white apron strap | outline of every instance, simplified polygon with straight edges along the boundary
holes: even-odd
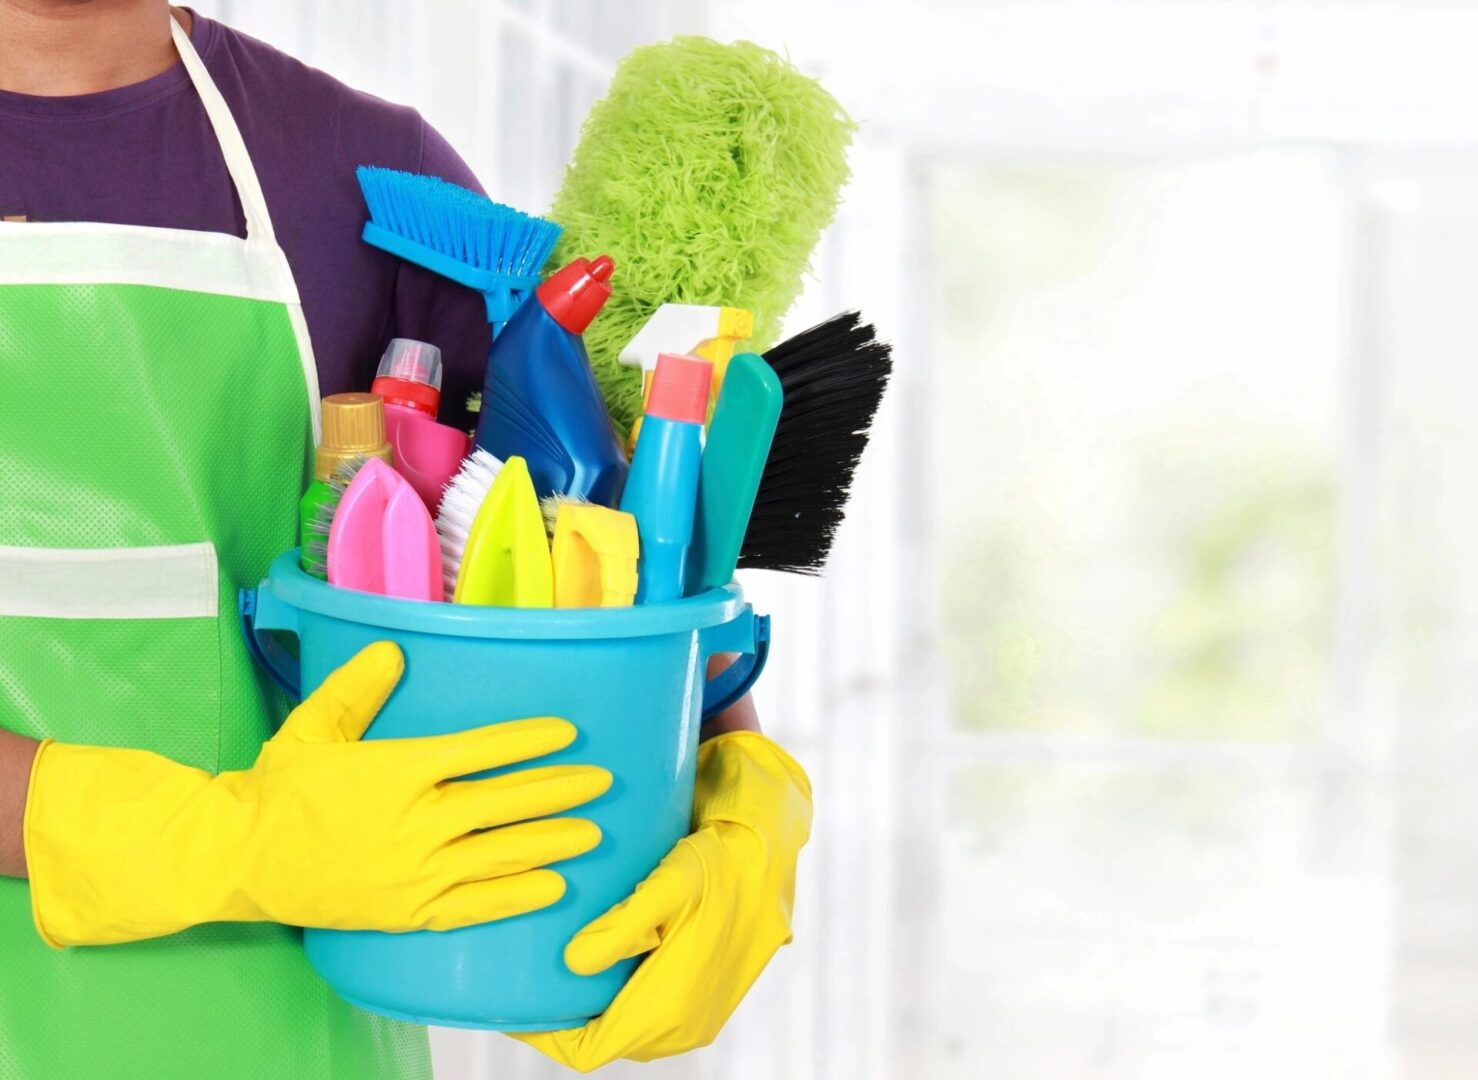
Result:
[[[291,269],[276,240],[264,194],[240,131],[228,106],[180,23],[171,14],[171,33],[183,64],[202,102],[224,158],[243,210],[246,226],[246,249],[270,250],[290,283],[292,279]],[[317,368],[308,328],[294,284],[293,296],[287,306],[297,341],[308,397],[311,433],[315,445],[321,437],[320,398]]]
[[[171,28],[173,39],[184,66],[202,102],[224,158],[244,213],[248,242],[276,246],[275,235],[262,190],[239,129],[225,101],[180,23],[171,16]]]

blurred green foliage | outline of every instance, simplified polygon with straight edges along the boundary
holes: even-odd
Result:
[[[1029,507],[1000,506],[959,538],[944,576],[942,611],[959,725],[977,729],[1011,728],[1210,739],[1291,740],[1308,736],[1322,719],[1327,698],[1335,584],[1335,492],[1330,464],[1292,440],[1264,431],[1217,432],[1183,420],[1141,441],[1123,486],[1122,523],[1082,522],[1081,532],[1045,536]]]

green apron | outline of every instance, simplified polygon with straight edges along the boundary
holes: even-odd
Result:
[[[262,579],[272,558],[294,544],[296,500],[305,482],[317,407],[317,379],[297,291],[272,227],[254,171],[230,112],[181,29],[173,26],[175,43],[208,113],[245,213],[249,237],[97,224],[0,223],[0,724],[30,737],[148,749],[210,771],[248,768],[289,705],[252,667],[236,619],[236,589]],[[339,999],[305,963],[298,930],[266,924],[214,924],[146,943],[52,951],[33,929],[26,882],[0,878],[0,1080],[201,1080],[205,1077],[298,1080],[430,1077],[425,1029],[362,1013]]]

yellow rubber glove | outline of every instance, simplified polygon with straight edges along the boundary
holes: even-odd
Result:
[[[473,781],[449,782],[482,770],[540,757],[571,744],[577,731],[564,720],[544,718],[502,723],[447,736],[362,742],[360,738],[404,671],[400,649],[384,641],[368,647],[335,673],[292,713],[249,770],[211,775],[148,752],[46,742],[35,756],[23,827],[34,917],[40,935],[51,945],[106,944],[155,937],[210,921],[272,921],[316,928],[388,930],[447,929],[511,916],[552,904],[565,892],[560,874],[539,867],[589,851],[600,842],[599,828],[584,819],[528,820],[570,809],[602,794],[610,784],[609,772],[589,766],[546,766]]]
[[[693,834],[681,840],[632,896],[584,928],[564,951],[567,965],[578,974],[595,974],[628,957],[651,951],[605,1014],[579,1029],[513,1036],[567,1066],[587,1073],[621,1057],[644,1062],[709,1045],[775,952],[790,941],[797,855],[808,839],[812,812],[810,783],[799,765],[775,743],[757,732],[739,731],[715,737],[699,749]]]

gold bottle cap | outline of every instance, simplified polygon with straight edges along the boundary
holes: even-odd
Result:
[[[315,475],[320,479],[328,479],[334,475],[340,464],[358,459],[377,457],[393,465],[393,452],[385,437],[385,419],[382,398],[371,393],[343,393],[324,398],[322,402],[322,440],[315,453]]]

